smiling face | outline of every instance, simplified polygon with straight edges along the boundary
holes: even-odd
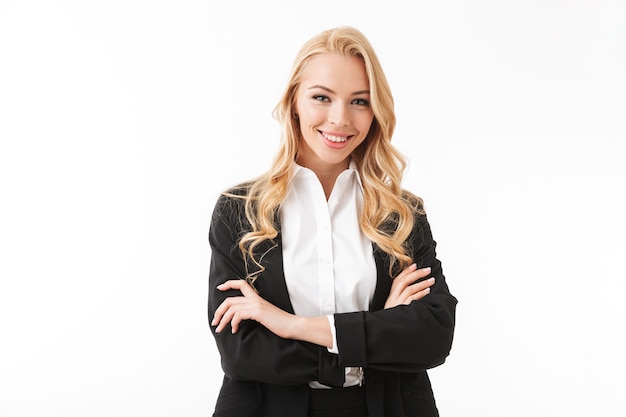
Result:
[[[355,56],[343,56],[338,54],[327,53],[313,56],[303,71],[301,81],[296,96],[295,107],[299,120],[301,140],[296,162],[316,172],[340,172],[348,167],[350,155],[366,138],[374,117],[370,104],[369,84],[363,60]]]

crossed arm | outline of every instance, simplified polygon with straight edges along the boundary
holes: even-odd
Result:
[[[291,339],[309,342],[321,346],[332,348],[332,336],[327,317],[305,317],[292,314],[280,309],[258,295],[254,289],[244,280],[238,279],[227,281],[217,286],[219,291],[236,290],[240,292],[241,296],[228,297],[218,307],[211,322],[217,333],[222,332],[230,322],[232,334],[237,333],[240,323],[244,320],[253,320],[259,323],[276,335],[285,339]],[[436,281],[433,277],[426,280],[421,280],[429,275],[432,270],[428,267],[418,269],[415,263],[404,270],[393,280],[390,293],[385,304],[385,309],[401,305],[407,305],[428,295],[431,287]]]

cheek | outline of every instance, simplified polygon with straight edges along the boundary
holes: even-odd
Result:
[[[324,106],[318,105],[317,103],[313,103],[305,101],[305,102],[297,106],[299,116],[302,127],[314,125],[317,125],[324,122],[326,119],[326,115],[327,111]]]
[[[320,112],[316,110],[313,106],[302,106],[300,109],[300,117],[301,123],[308,124],[314,124],[318,122],[320,118]]]
[[[359,130],[365,133],[368,133],[373,123],[374,118],[372,114],[366,114],[361,116],[358,120],[359,126]]]

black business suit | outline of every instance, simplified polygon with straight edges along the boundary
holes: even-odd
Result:
[[[215,410],[214,417],[274,417],[279,416],[306,417],[308,410],[309,381],[315,380],[327,385],[340,386],[344,383],[344,367],[364,367],[369,417],[438,416],[426,370],[443,363],[450,351],[454,333],[456,298],[450,294],[439,262],[436,258],[435,246],[426,217],[421,215],[416,221],[410,240],[413,247],[412,256],[418,268],[430,266],[436,280],[429,295],[416,302],[383,310],[391,285],[388,256],[374,245],[374,253],[377,269],[377,285],[369,312],[335,314],[339,355],[329,353],[327,348],[305,342],[280,338],[255,321],[243,321],[236,335],[231,334],[229,327],[215,336],[225,376]],[[221,196],[216,203],[209,232],[211,259],[209,283],[209,321],[225,297],[241,294],[235,291],[220,292],[215,287],[226,280],[246,277],[243,257],[237,245],[239,239],[249,228],[241,199]],[[266,269],[254,282],[259,294],[274,305],[290,313],[294,311],[289,298],[283,272],[280,233],[274,242],[264,241],[257,252],[264,253],[262,263]]]

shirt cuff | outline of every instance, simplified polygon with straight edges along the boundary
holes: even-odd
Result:
[[[336,354],[339,354],[338,346],[337,345],[336,330],[335,326],[334,315],[328,315],[327,318],[329,322],[332,338],[332,348],[328,348],[328,352]]]

